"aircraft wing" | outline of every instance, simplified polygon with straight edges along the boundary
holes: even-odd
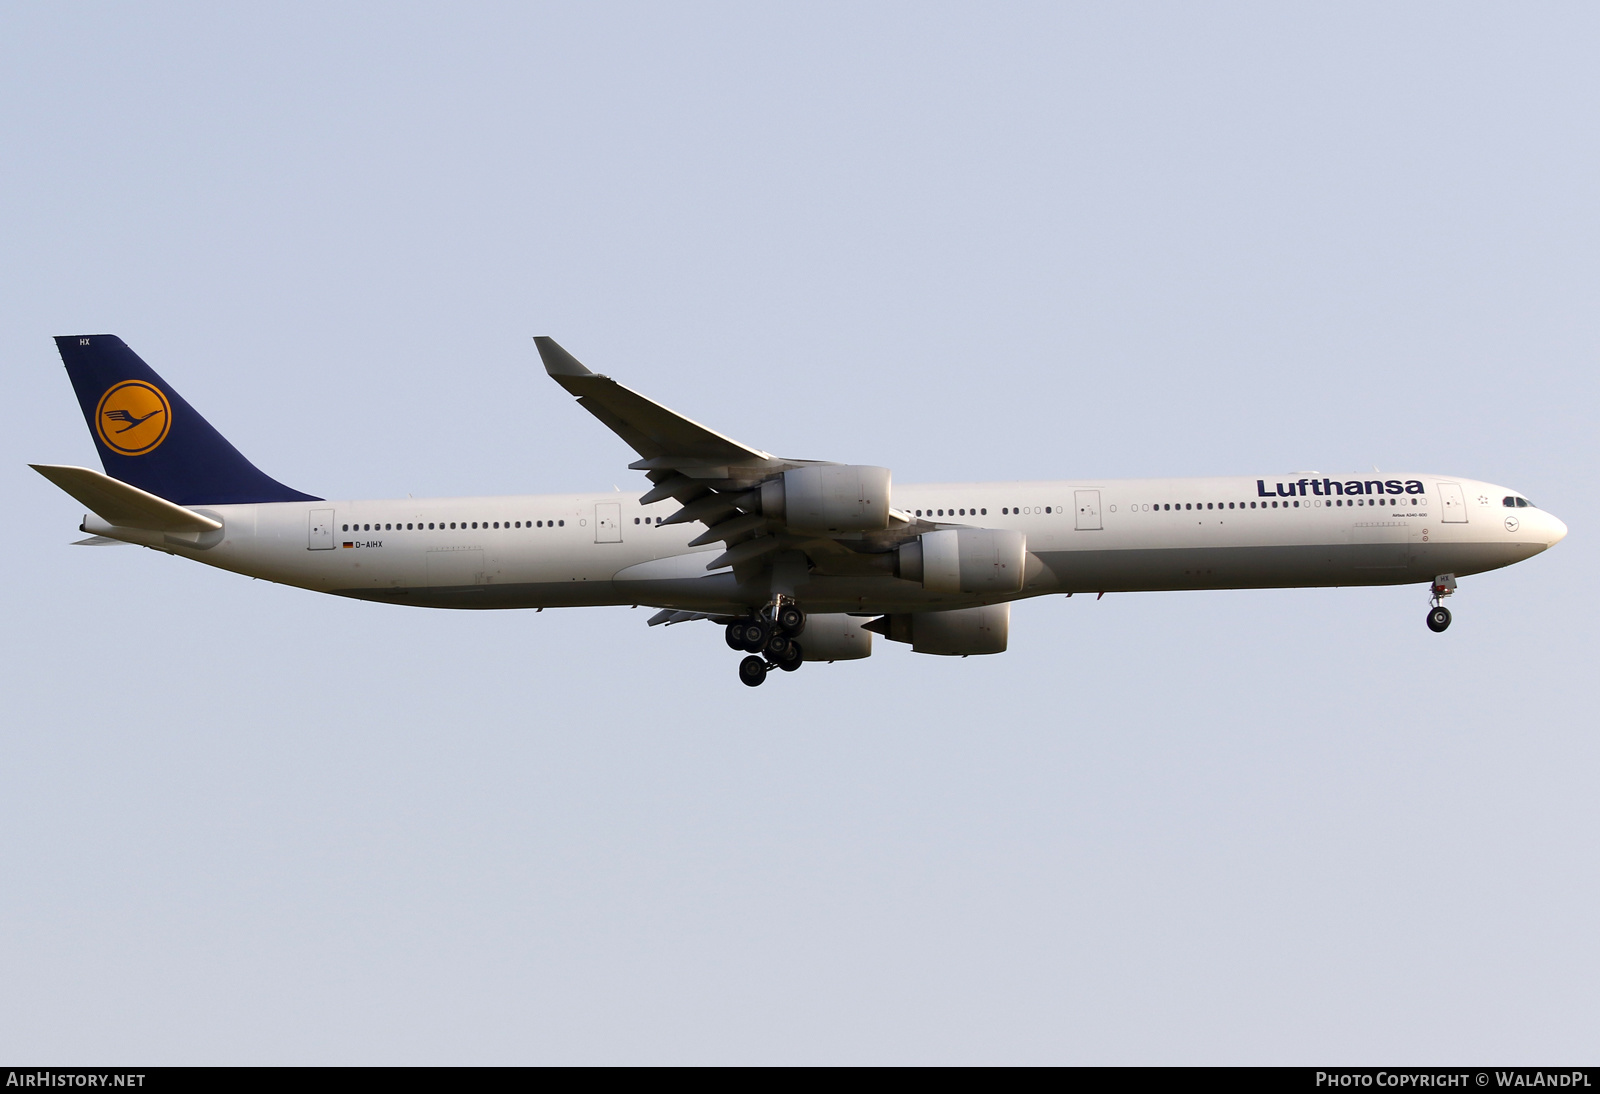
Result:
[[[735,441],[634,392],[606,376],[591,372],[550,337],[534,338],[548,374],[642,457],[630,466],[637,470],[672,470],[684,465],[704,471],[720,467],[765,464],[774,460],[771,455]],[[727,477],[701,474],[698,478]]]
[[[783,518],[762,513],[760,486],[790,470],[826,465],[824,461],[784,459],[737,441],[673,411],[582,365],[552,338],[534,338],[547,373],[641,457],[628,467],[645,472],[653,485],[641,498],[641,504],[653,504],[671,497],[683,504],[664,524],[700,522],[708,529],[690,543],[694,546],[721,541],[727,548],[706,567],[710,570],[732,565],[742,580],[753,564],[770,562],[769,555],[784,549],[800,549],[814,561],[829,556],[837,563],[849,555],[889,551],[911,523],[907,516],[892,510],[889,531],[838,537],[789,526]]]

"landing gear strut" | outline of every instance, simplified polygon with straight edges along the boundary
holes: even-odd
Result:
[[[1452,619],[1451,613],[1442,603],[1443,598],[1450,596],[1456,589],[1456,580],[1454,574],[1446,574],[1435,577],[1431,590],[1431,605],[1427,618],[1427,624],[1430,630],[1436,633],[1441,633],[1449,627]]]
[[[752,687],[759,686],[773,668],[788,672],[796,671],[803,663],[803,651],[795,639],[805,628],[806,614],[788,597],[779,597],[763,611],[727,625],[725,637],[730,648],[761,656],[747,656],[740,662],[739,673],[741,682]]]

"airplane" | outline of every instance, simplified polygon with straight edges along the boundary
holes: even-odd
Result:
[[[967,656],[1006,651],[1011,603],[1031,597],[1115,592],[1393,585],[1428,582],[1430,630],[1445,631],[1458,577],[1505,567],[1543,552],[1566,536],[1566,525],[1517,491],[1466,477],[1428,474],[1270,474],[1248,477],[895,484],[889,468],[781,458],[718,433],[586,368],[551,338],[534,339],[547,374],[632,449],[650,487],[637,496],[614,493],[330,501],[287,487],[258,470],[118,337],[92,334],[55,339],[104,467],[29,465],[89,509],[79,526],[86,545],[135,544],[252,577],[330,594],[399,605],[478,610],[618,605],[655,607],[649,626],[706,620],[722,627],[744,685],[759,686],[773,670],[868,657],[875,635],[925,654]]]

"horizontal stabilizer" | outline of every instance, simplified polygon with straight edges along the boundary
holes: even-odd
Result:
[[[112,525],[166,533],[194,533],[221,529],[221,523],[92,469],[72,466],[29,464],[32,468]]]

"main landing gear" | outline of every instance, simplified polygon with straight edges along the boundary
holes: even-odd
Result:
[[[1431,590],[1431,605],[1427,618],[1427,624],[1430,630],[1436,633],[1442,633],[1448,628],[1452,620],[1451,612],[1442,603],[1443,598],[1450,596],[1456,590],[1456,580],[1454,574],[1444,574],[1435,578]]]
[[[797,670],[802,662],[802,649],[796,638],[804,630],[806,618],[804,612],[791,602],[780,601],[766,610],[727,624],[725,638],[730,648],[752,653],[741,661],[739,668],[740,681],[753,688],[763,683],[768,672],[777,669],[790,672]]]

